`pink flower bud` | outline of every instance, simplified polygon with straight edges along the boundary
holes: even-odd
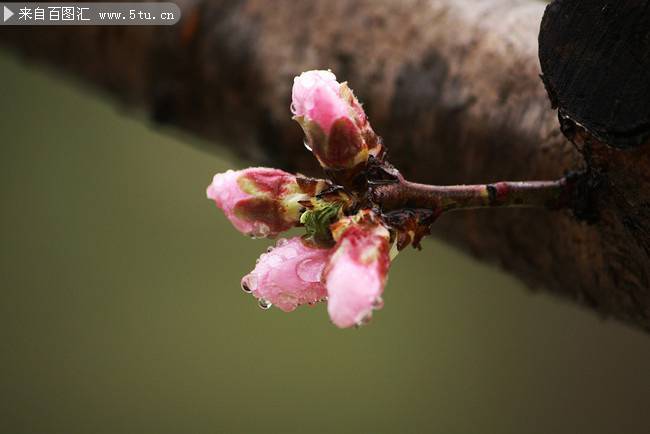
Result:
[[[264,308],[274,305],[286,312],[293,311],[297,306],[307,303],[313,303],[323,300],[326,296],[325,286],[322,282],[322,273],[332,249],[317,248],[307,244],[299,237],[295,237],[288,240],[284,239],[278,240],[276,246],[260,257],[254,270],[242,279],[242,290],[251,293],[260,300],[260,306]]]
[[[325,279],[328,297],[328,312],[333,323],[342,328],[363,324],[369,320],[373,311],[382,307],[382,295],[390,263],[389,248],[390,233],[378,220],[374,219],[371,211],[363,211],[356,216],[343,219],[335,224],[333,232],[337,242],[325,272]]]
[[[323,167],[331,169],[350,169],[366,161],[369,155],[378,155],[381,148],[379,139],[372,130],[362,107],[346,83],[339,84],[331,71],[314,70],[305,72],[294,79],[291,108],[295,120],[299,122],[305,133],[309,145]]]
[[[332,124],[339,118],[350,116],[349,105],[340,97],[340,84],[337,82],[336,77],[331,71],[319,70],[305,71],[299,76],[294,78],[294,84],[292,90],[292,111],[295,116],[303,116],[319,125],[325,134],[329,135]]]
[[[235,171],[231,170],[214,176],[212,183],[207,188],[207,197],[215,201],[216,205],[222,209],[235,228],[245,234],[256,237],[274,236],[281,232],[289,229],[299,223],[300,212],[302,208],[298,201],[307,199],[311,196],[305,193],[297,180],[296,176],[277,169],[263,168],[250,168],[245,170]]]

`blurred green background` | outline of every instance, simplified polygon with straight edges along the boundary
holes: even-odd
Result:
[[[244,165],[225,154],[215,156],[158,130],[131,113],[123,112],[100,97],[47,71],[26,66],[4,52],[0,59],[0,190],[2,206],[0,217],[0,433],[641,433],[650,430],[650,336],[614,322],[607,322],[569,303],[526,290],[518,281],[434,240],[425,242],[423,252],[408,251],[396,259],[385,294],[386,306],[366,328],[340,331],[328,322],[324,306],[302,308],[291,314],[262,310],[238,288],[240,277],[250,270],[267,243],[241,237],[203,193],[214,172]]]

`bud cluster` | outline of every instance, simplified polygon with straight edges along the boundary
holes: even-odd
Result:
[[[409,245],[419,249],[421,239],[430,233],[432,224],[440,214],[451,210],[496,207],[533,207],[551,210],[572,209],[575,215],[583,202],[581,185],[572,176],[548,181],[504,181],[493,184],[439,186],[409,182],[385,159],[386,151],[379,136],[374,133],[362,106],[346,83],[339,83],[332,71],[306,71],[295,78],[293,82],[291,112],[305,133],[305,143],[320,164],[328,180],[308,178],[274,169],[254,168],[216,175],[207,192],[239,231],[249,235],[272,237],[295,226],[304,227],[306,235],[278,241],[277,246],[261,256],[254,270],[242,279],[242,288],[256,297],[261,307],[267,308],[274,304],[284,311],[291,311],[301,305],[327,300],[327,309],[332,323],[342,328],[365,324],[383,304],[382,296],[391,261],[397,253]]]
[[[306,143],[331,180],[312,179],[269,168],[253,168],[216,174],[207,191],[207,196],[214,201],[236,228],[243,233],[255,237],[273,237],[295,226],[305,227],[306,236],[280,240],[259,258],[254,269],[241,280],[242,289],[257,298],[261,307],[268,308],[273,305],[288,313],[301,305],[327,301],[330,320],[341,328],[365,324],[376,310],[383,306],[382,296],[391,260],[390,251],[396,237],[392,230],[364,200],[365,192],[344,182],[363,173],[370,160],[376,161],[382,158],[381,140],[374,132],[361,105],[346,83],[339,83],[330,71],[308,71],[295,78],[292,93],[291,111],[305,133]]]

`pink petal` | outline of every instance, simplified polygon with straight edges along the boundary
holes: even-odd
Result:
[[[292,90],[292,111],[295,116],[303,116],[317,123],[323,130],[328,135],[334,121],[342,117],[350,117],[350,105],[340,95],[340,85],[336,80],[335,75],[329,71],[319,70],[305,71],[299,76],[294,78],[294,84]]]
[[[351,169],[366,161],[370,155],[377,157],[382,154],[381,140],[372,129],[363,108],[346,83],[339,83],[330,71],[314,70],[305,72],[294,78],[291,109],[295,119],[301,126],[305,134],[306,143],[324,168],[340,170]]]
[[[215,175],[206,192],[208,198],[214,200],[217,206],[222,209],[229,220],[242,233],[257,237],[274,236],[283,231],[290,229],[297,221],[298,216],[290,215],[283,201],[288,194],[296,193],[299,188],[295,176],[281,170],[268,168],[250,168],[238,171],[228,170],[227,172]]]
[[[234,214],[234,209],[238,202],[253,197],[242,191],[238,183],[238,178],[242,175],[242,171],[227,170],[227,172],[214,175],[212,183],[207,188],[206,194],[208,198],[214,200],[217,206],[223,210],[226,216],[239,231],[246,234],[253,232],[255,228],[253,223],[242,219],[238,217]]]
[[[322,273],[332,249],[324,249],[313,247],[304,243],[300,237],[295,237],[288,240],[284,239],[278,240],[276,246],[260,256],[254,270],[242,279],[242,288],[259,299],[261,306],[275,305],[285,312],[293,311],[296,307],[306,303],[313,303],[323,300],[326,296],[325,286],[322,282]]]
[[[390,261],[389,254],[389,233],[383,226],[369,227],[353,224],[342,234],[336,246],[325,272],[325,278],[328,296],[328,312],[333,323],[339,327],[344,328],[362,324],[366,322],[372,314],[373,310],[381,308],[382,304],[381,297],[387,276]]]

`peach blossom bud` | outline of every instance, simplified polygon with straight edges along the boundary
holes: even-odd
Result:
[[[337,242],[325,272],[325,279],[328,297],[328,312],[333,323],[342,328],[363,324],[369,320],[374,310],[382,307],[383,302],[381,297],[386,280],[390,263],[389,246],[390,234],[386,227],[368,210],[363,210],[356,216],[342,219],[334,225],[333,234]]]
[[[379,139],[372,130],[362,107],[346,83],[338,83],[332,71],[314,70],[305,72],[294,78],[291,109],[295,119],[302,127],[306,136],[306,142],[323,167],[330,169],[349,169],[365,162],[369,155],[377,155],[381,149]]]
[[[310,195],[305,192],[305,183],[299,183],[297,177],[278,169],[262,168],[249,168],[244,170],[236,171],[231,170],[215,175],[212,182],[207,188],[207,197],[215,201],[217,206],[222,209],[235,228],[245,234],[256,237],[271,237],[298,224],[302,207],[298,201],[309,199]]]
[[[242,289],[246,292],[252,293],[259,301],[261,307],[265,309],[273,305],[286,312],[292,311],[302,304],[313,303],[323,300],[326,296],[325,286],[322,282],[322,273],[332,249],[322,249],[308,244],[299,237],[289,239],[280,239],[274,248],[261,255],[254,270],[242,279]]]

